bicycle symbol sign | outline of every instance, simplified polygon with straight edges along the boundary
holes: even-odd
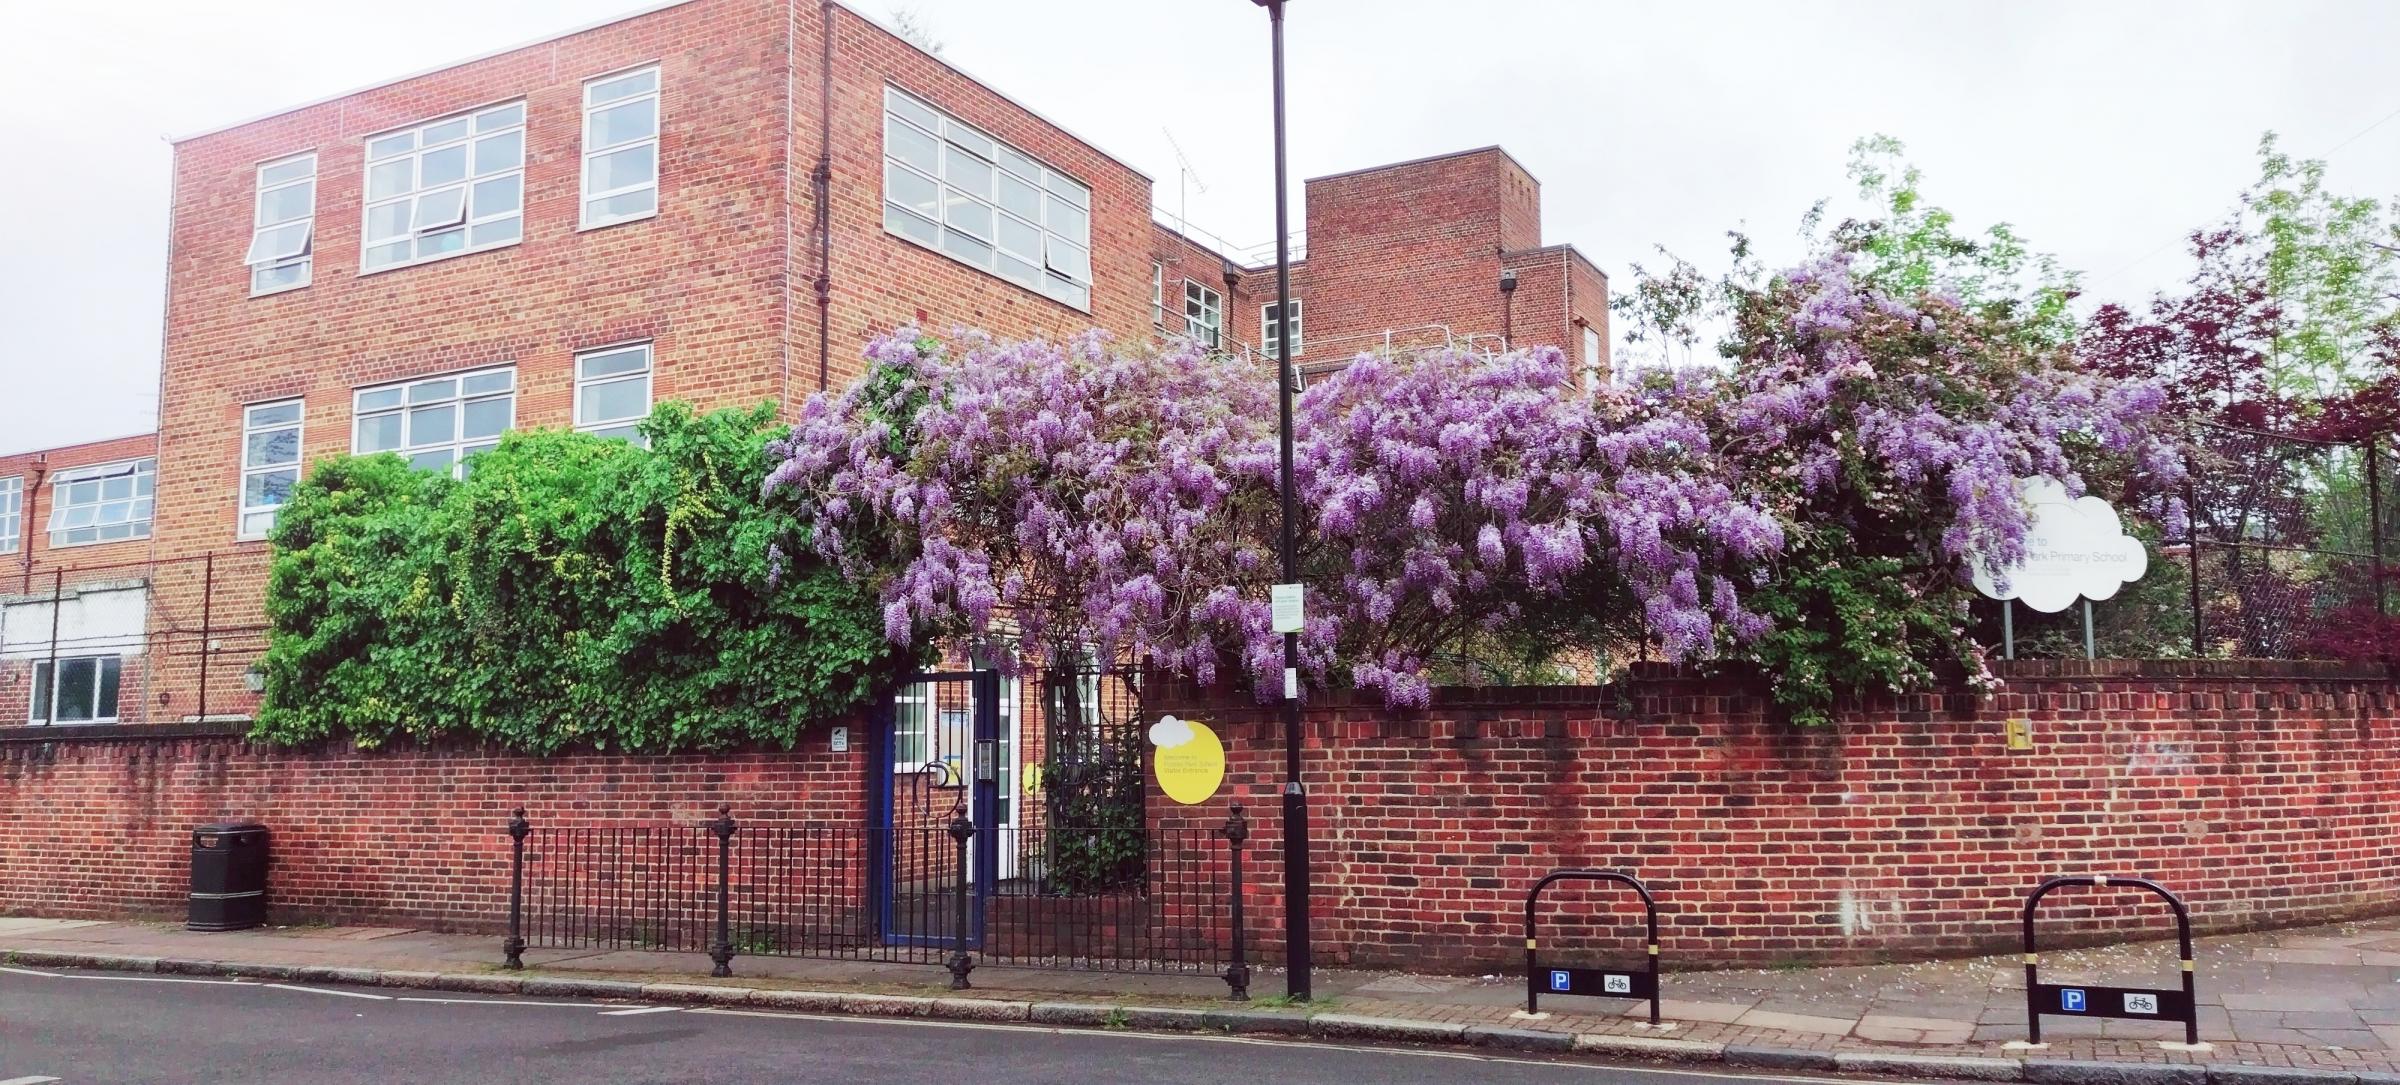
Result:
[[[1604,983],[1604,990],[1611,994],[1630,994],[1632,987],[1632,976],[1612,973],[1605,976]]]
[[[2159,1013],[2159,1002],[2156,995],[2128,993],[2124,997],[2124,1011],[2130,1014],[2155,1015]]]

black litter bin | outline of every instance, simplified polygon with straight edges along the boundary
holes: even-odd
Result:
[[[189,913],[186,928],[197,931],[233,931],[253,928],[264,924],[268,858],[268,834],[265,826],[252,822],[235,822],[199,826],[192,831]]]

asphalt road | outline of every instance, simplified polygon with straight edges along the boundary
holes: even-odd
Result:
[[[0,1085],[123,1085],[240,1082],[250,1085],[432,1085],[436,1083],[842,1083],[848,1085],[1074,1085],[1078,1083],[1272,1083],[1276,1085],[1404,1085],[1464,1082],[1601,1085],[1723,1085],[1731,1081],[1792,1082],[1813,1080],[1659,1071],[1430,1051],[1261,1040],[895,1020],[874,1020],[426,993],[415,999],[386,990],[132,976],[91,971],[0,969]]]

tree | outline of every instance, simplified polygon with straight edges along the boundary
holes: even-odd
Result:
[[[945,44],[932,33],[930,24],[921,13],[912,8],[896,8],[891,11],[891,19],[894,32],[904,40],[930,54],[938,57],[942,55]]]

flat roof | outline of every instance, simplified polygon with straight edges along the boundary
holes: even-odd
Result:
[[[1435,154],[1306,178],[1303,184],[1429,163],[1490,152],[1499,152],[1538,184],[1539,180],[1519,159],[1500,145],[1495,144],[1461,150]]]
[[[566,38],[688,4],[698,0],[657,0],[641,7],[620,14],[517,43],[302,102],[194,132],[166,137],[169,143],[176,144],[237,129],[258,122]],[[841,0],[832,0],[835,6],[915,48],[922,54],[1041,121],[1152,182],[1155,178],[1126,159],[1059,123],[992,84],[939,55],[924,50],[910,43],[884,22]],[[783,0],[790,5],[803,0]]]

